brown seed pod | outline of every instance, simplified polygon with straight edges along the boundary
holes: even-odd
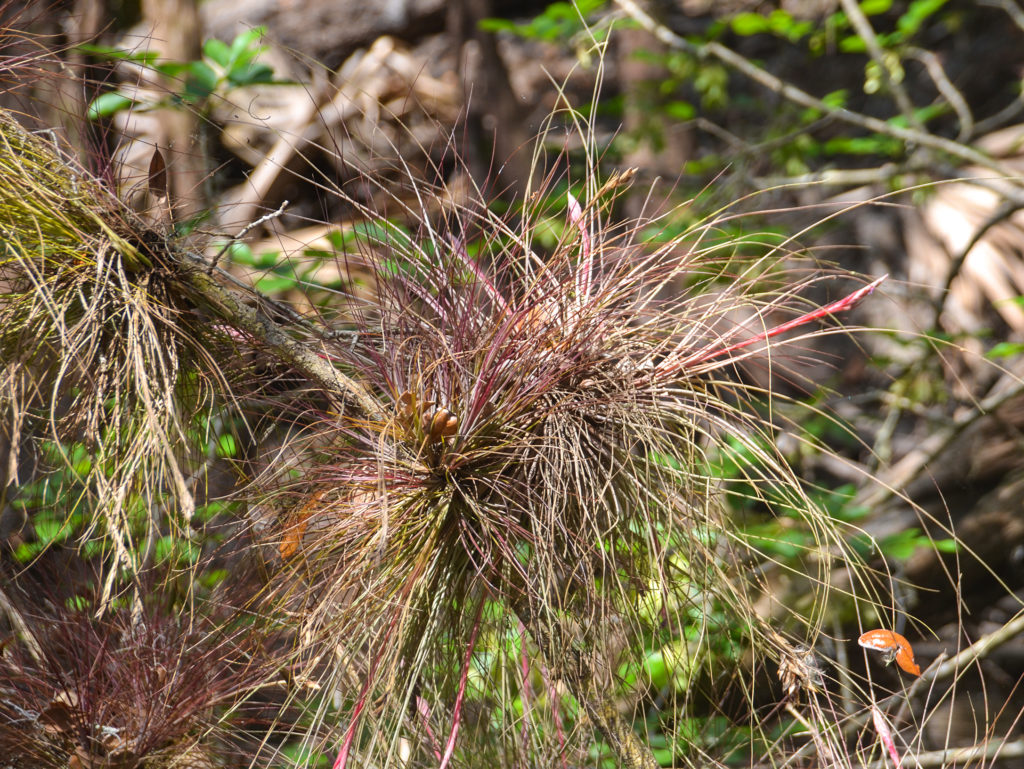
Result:
[[[434,412],[429,424],[428,433],[428,443],[437,443],[445,437],[450,437],[456,433],[459,421],[457,417],[451,414],[452,413],[443,407]]]

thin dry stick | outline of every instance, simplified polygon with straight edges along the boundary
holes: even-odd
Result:
[[[910,769],[917,767],[944,766],[970,766],[982,759],[1005,759],[1024,757],[1024,740],[1008,743],[994,740],[987,743],[960,748],[931,751],[916,754],[910,753],[904,755],[903,768]],[[862,769],[889,769],[889,765],[885,760],[864,764]],[[977,763],[982,767],[985,763]]]
[[[357,406],[362,416],[372,419],[379,418],[383,412],[382,408],[369,392],[353,379],[339,371],[322,357],[297,340],[288,335],[270,317],[244,302],[241,296],[221,284],[212,276],[208,274],[204,265],[185,271],[185,275],[193,289],[223,318],[233,326],[249,334],[275,352],[279,358],[291,365],[329,393],[341,397],[344,401]]]
[[[967,101],[951,81],[946,73],[938,56],[929,50],[915,47],[909,47],[908,54],[922,63],[936,87],[947,101],[957,115],[960,126],[957,141],[963,142],[969,140],[974,132],[974,119]]]
[[[921,679],[928,680],[938,680],[952,676],[962,669],[976,660],[982,659],[998,647],[1024,632],[1024,611],[998,629],[985,635],[968,647],[944,662],[927,670],[922,674]],[[915,681],[915,688],[920,684]]]
[[[1024,30],[1024,9],[1014,0],[979,0],[979,4],[990,7],[1003,9],[1021,30]]]
[[[884,707],[897,700],[906,705],[918,691],[936,681],[955,676],[968,665],[987,656],[995,649],[1024,632],[1024,610],[1014,618],[995,631],[983,636],[977,641],[947,660],[944,653],[927,669],[920,675],[906,691],[897,692],[877,702],[879,707]],[[848,729],[853,730],[861,723],[861,719],[851,719]]]
[[[6,616],[17,636],[25,645],[33,659],[38,663],[42,663],[44,656],[41,646],[15,605],[11,602],[2,589],[0,589],[0,613]]]
[[[263,216],[247,224],[222,247],[212,259],[207,271],[212,272],[217,266],[219,261],[235,242],[239,241],[243,238],[252,230],[261,224],[278,217],[282,216],[285,210],[289,204],[289,200],[284,200],[278,209]]]
[[[891,466],[882,478],[856,498],[855,504],[871,508],[877,507],[896,495],[922,473],[926,467],[947,449],[958,435],[979,419],[995,411],[1024,392],[1024,380],[1008,371],[992,389],[992,393],[977,404],[975,408],[958,413],[947,425],[935,429],[918,447]]]

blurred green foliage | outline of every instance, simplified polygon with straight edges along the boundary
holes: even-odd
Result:
[[[124,109],[152,109],[178,105],[203,109],[210,98],[216,94],[223,96],[233,89],[258,84],[283,84],[288,81],[275,80],[271,66],[256,60],[267,48],[258,44],[265,33],[265,28],[256,27],[237,35],[230,45],[212,37],[203,44],[203,55],[201,59],[185,62],[161,60],[157,51],[136,52],[92,44],[80,46],[80,50],[100,59],[132,62],[160,73],[179,85],[168,104],[164,99],[153,103],[140,102],[132,91],[116,90],[102,94],[93,100],[88,109],[88,117],[92,120],[109,117]]]

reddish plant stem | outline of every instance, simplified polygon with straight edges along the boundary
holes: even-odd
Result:
[[[899,754],[894,742],[891,731],[882,714],[878,707],[872,704],[872,716],[875,728],[881,742],[885,746],[896,769],[901,769],[901,762]]]
[[[746,339],[727,346],[715,349],[703,349],[686,358],[681,359],[671,356],[657,368],[657,372],[661,375],[673,374],[681,370],[725,356],[756,343],[771,338],[818,319],[851,309],[875,290],[889,275],[884,275],[841,299],[819,308]]]
[[[439,744],[429,724],[429,705],[423,697],[416,696],[416,710],[422,722],[423,727],[430,742],[430,747],[439,763],[442,761],[442,755]]]
[[[364,709],[370,689],[382,657],[378,656],[371,665],[361,691],[339,753],[331,769],[345,769],[348,757],[362,710]],[[397,612],[389,627],[385,640],[390,636],[397,619]]]
[[[481,620],[485,601],[481,599],[471,632],[467,647],[454,708],[453,723],[439,769],[446,769],[453,754],[461,719],[462,708],[468,676],[477,637],[481,624]]]
[[[382,658],[378,656],[373,661],[368,672],[344,739],[342,746],[331,769],[345,769],[348,757],[362,710],[365,706],[369,691]],[[402,598],[407,597],[423,568],[421,563],[411,575],[401,593]],[[388,629],[380,646],[385,647],[395,628],[401,612],[395,610],[389,624]],[[402,601],[398,601],[401,606]]]

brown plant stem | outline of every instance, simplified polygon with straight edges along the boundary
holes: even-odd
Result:
[[[190,287],[222,318],[234,327],[250,335],[269,348],[283,361],[292,366],[330,394],[341,398],[343,402],[357,407],[360,416],[371,419],[379,418],[383,412],[382,407],[358,382],[338,370],[326,360],[312,351],[308,346],[291,337],[265,313],[245,302],[239,294],[223,285],[203,268],[196,266],[185,269],[184,275]]]

